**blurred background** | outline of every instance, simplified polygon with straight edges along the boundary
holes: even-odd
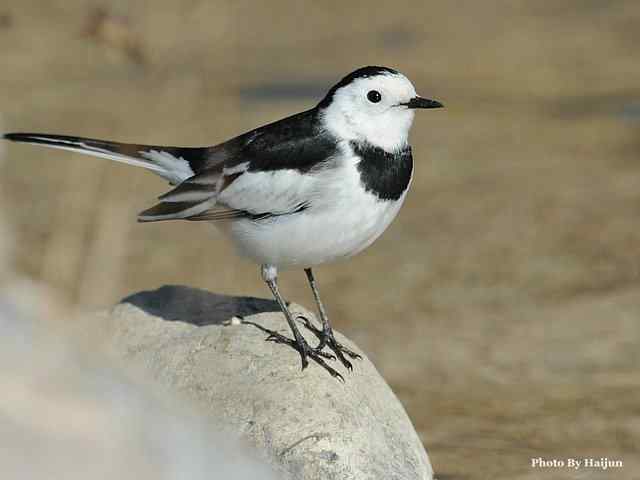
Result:
[[[393,225],[368,251],[346,263],[322,267],[315,271],[334,325],[366,350],[407,407],[440,479],[634,478],[640,465],[640,207],[640,4],[633,0],[490,1],[300,2],[165,1],[5,0],[0,6],[0,130],[60,133],[148,144],[209,145],[316,104],[330,85],[355,68],[369,64],[391,66],[408,75],[422,95],[443,101],[447,108],[418,114],[411,134],[416,166],[411,194]],[[223,293],[269,297],[256,267],[234,256],[231,246],[208,226],[183,222],[137,225],[135,213],[152,205],[168,186],[146,171],[74,154],[21,145],[3,145],[7,158],[0,168],[3,221],[14,231],[13,268],[47,289],[67,311],[104,309],[132,292],[170,284],[184,284]],[[623,470],[535,470],[530,458],[592,457],[624,460]],[[284,273],[281,290],[290,300],[312,307],[303,272]]]

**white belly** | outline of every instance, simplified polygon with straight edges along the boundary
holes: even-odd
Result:
[[[310,207],[296,214],[284,215],[261,221],[239,220],[229,225],[229,233],[239,253],[260,264],[271,264],[280,268],[295,267],[309,267],[349,257],[358,253],[373,243],[386,229],[396,216],[404,200],[406,193],[396,201],[382,201],[362,188],[356,166],[351,164],[324,176]]]

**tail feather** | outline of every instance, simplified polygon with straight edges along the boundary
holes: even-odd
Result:
[[[160,203],[140,213],[137,219],[141,222],[150,222],[182,219],[186,220],[223,219],[238,217],[238,213],[220,208],[215,210],[219,179],[223,173],[224,149],[222,145],[211,147],[171,147],[129,144],[71,136],[31,133],[7,133],[0,138],[11,141],[39,145],[82,153],[144,168],[152,171],[178,187],[159,197]],[[236,177],[239,173],[231,176]]]
[[[71,136],[31,133],[10,133],[2,135],[2,138],[10,141],[47,146],[48,147],[72,151],[136,166],[150,170],[174,184],[178,184],[197,173],[206,164],[210,148],[206,147],[171,147],[130,144]]]
[[[222,170],[218,169],[210,169],[183,182],[172,190],[159,197],[160,203],[138,215],[138,221],[145,222],[180,219],[189,219],[210,210],[215,206],[218,190],[217,186]]]
[[[172,202],[168,203],[162,202],[142,212],[138,216],[138,222],[153,222],[169,220],[184,220],[188,219],[192,216],[197,215],[212,208],[215,203],[215,199],[211,199],[203,202]]]

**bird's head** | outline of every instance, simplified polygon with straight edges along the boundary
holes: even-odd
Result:
[[[368,66],[352,72],[331,88],[318,107],[325,128],[340,139],[364,141],[389,151],[400,149],[407,144],[409,131],[412,124],[415,109],[443,107],[442,103],[417,96],[414,85],[402,74],[388,67]]]

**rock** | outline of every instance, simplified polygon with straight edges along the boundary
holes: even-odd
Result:
[[[300,480],[307,479],[399,479],[424,480],[432,478],[432,469],[427,455],[403,407],[369,360],[353,343],[337,332],[338,341],[362,354],[363,359],[354,363],[354,370],[349,372],[336,363],[331,363],[344,375],[345,383],[339,382],[313,362],[302,372],[299,354],[290,347],[265,341],[266,335],[260,327],[289,335],[288,327],[275,302],[253,298],[224,296],[180,286],[166,286],[157,290],[139,293],[127,298],[102,319],[110,347],[118,356],[143,369],[162,384],[185,394],[205,409],[215,422],[226,425],[250,441],[285,478]],[[292,310],[315,320],[311,314],[296,305],[291,305]],[[308,341],[317,341],[311,332],[301,328]],[[243,322],[228,322],[233,317],[244,317]]]

